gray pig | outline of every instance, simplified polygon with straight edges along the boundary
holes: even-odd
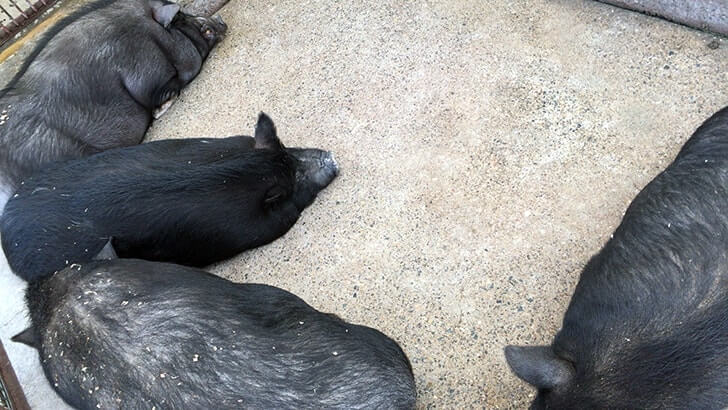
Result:
[[[179,5],[162,0],[99,0],[73,13],[54,26],[39,43],[16,75],[0,94],[0,210],[23,178],[50,162],[78,158],[111,148],[139,144],[154,117],[164,111],[184,86],[195,78],[208,54],[227,29],[222,20],[190,16],[180,12]]]
[[[153,409],[216,409],[239,408],[262,409],[409,409],[414,407],[416,397],[414,380],[409,360],[396,342],[375,329],[348,323],[331,314],[319,312],[294,295],[279,288],[258,284],[237,284],[194,268],[133,259],[115,259],[75,265],[29,285],[27,296],[33,327],[13,339],[39,348],[46,375],[58,393],[71,405],[80,409],[113,408]],[[101,254],[114,258],[110,243]]]
[[[539,390],[530,409],[728,409],[728,225],[728,111],[727,107],[715,114],[696,130],[670,165],[641,191],[629,206],[621,223],[607,243],[584,267],[561,326],[550,346],[509,346],[505,348],[506,360],[515,374]]]

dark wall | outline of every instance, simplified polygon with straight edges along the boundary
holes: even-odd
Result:
[[[702,30],[711,31],[728,36],[728,0],[597,0],[613,5],[662,17],[669,20]]]

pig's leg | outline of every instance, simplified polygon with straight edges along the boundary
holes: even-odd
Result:
[[[182,82],[180,80],[176,75],[157,91],[153,101],[153,105],[155,107],[153,114],[154,119],[159,119],[171,106],[179,95],[179,93],[183,86]]]
[[[169,109],[176,99],[178,95],[174,95],[154,110],[153,115],[153,116],[155,120],[160,118]]]

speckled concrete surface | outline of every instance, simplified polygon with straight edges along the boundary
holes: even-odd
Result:
[[[334,312],[350,321],[377,327],[399,341],[413,362],[421,408],[524,408],[532,391],[509,373],[501,349],[507,343],[547,343],[554,336],[582,265],[608,237],[635,193],[669,162],[699,123],[728,102],[728,40],[592,1],[554,0],[480,0],[347,2],[232,0],[221,12],[229,26],[229,35],[213,54],[203,72],[151,131],[149,139],[250,134],[258,111],[267,111],[277,123],[280,135],[286,145],[319,147],[335,151],[342,173],[283,239],[213,267],[211,271],[234,280],[272,284],[292,291],[320,310]]]
[[[318,309],[334,312],[351,321],[378,327],[399,341],[414,364],[421,408],[523,408],[532,392],[508,372],[501,350],[506,343],[546,343],[554,336],[581,267],[608,237],[634,194],[669,162],[699,123],[728,102],[728,42],[707,34],[603,4],[585,1],[385,1],[367,4],[326,0],[293,2],[233,0],[221,11],[231,31],[198,79],[151,132],[151,139],[250,133],[258,110],[267,111],[277,123],[283,143],[334,150],[343,172],[283,239],[214,267],[213,272],[234,280],[274,284],[298,294]]]

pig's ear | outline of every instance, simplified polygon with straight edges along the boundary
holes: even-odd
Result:
[[[39,348],[39,344],[35,333],[31,327],[29,327],[20,333],[16,335],[11,338],[12,341],[25,344],[29,346],[37,349]]]
[[[274,123],[265,113],[261,112],[259,115],[254,134],[255,142],[255,149],[282,149],[282,145],[279,141]]]
[[[92,259],[97,260],[106,260],[117,259],[118,257],[115,251],[112,243],[113,237],[110,237],[108,241],[97,255]]]
[[[553,389],[568,384],[572,379],[574,370],[570,363],[556,356],[550,346],[508,346],[504,349],[506,359],[512,371],[520,378],[526,382],[539,389]]]
[[[150,4],[154,20],[164,27],[167,28],[172,21],[176,15],[180,10],[180,5],[173,3],[169,3],[158,0],[151,0]]]

